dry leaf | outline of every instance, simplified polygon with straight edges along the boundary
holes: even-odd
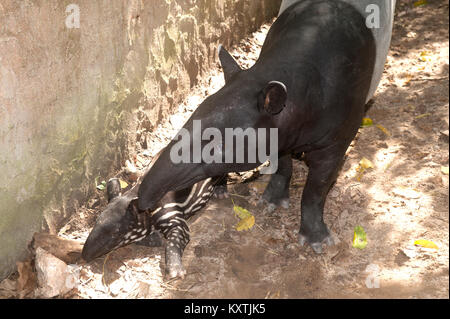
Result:
[[[64,238],[58,236],[45,233],[35,233],[33,236],[32,246],[35,251],[39,247],[40,247],[49,253],[65,262],[65,263],[70,264],[77,262],[81,257],[81,253],[83,246],[83,242],[78,241]]]
[[[377,124],[376,127],[382,131],[385,135],[390,136],[391,134],[388,130],[381,125],[379,124]]]
[[[4,280],[0,282],[0,299],[5,298],[12,298],[16,297],[16,288],[17,284],[16,281],[14,281],[10,279],[4,279]]]
[[[447,166],[441,166],[441,172],[446,175],[449,175],[449,167]]]
[[[16,263],[19,276],[16,283],[16,289],[19,294],[20,298],[23,298],[35,289],[37,284],[37,278],[30,261],[24,262],[18,262]]]

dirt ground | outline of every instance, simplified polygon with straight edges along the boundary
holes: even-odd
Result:
[[[246,208],[255,215],[256,224],[251,230],[238,232],[231,199],[213,200],[190,222],[191,240],[184,253],[183,262],[188,274],[185,279],[163,280],[164,249],[143,247],[134,244],[117,250],[88,264],[79,263],[80,277],[77,289],[62,297],[69,298],[449,298],[449,176],[442,171],[442,167],[448,167],[449,157],[448,131],[449,121],[449,90],[448,1],[430,1],[416,8],[411,1],[400,0],[397,5],[392,43],[383,78],[367,115],[375,124],[361,129],[349,150],[338,180],[328,196],[324,217],[337,243],[320,255],[314,254],[309,246],[302,247],[297,243],[301,194],[306,180],[307,168],[303,162],[295,161],[290,190],[291,201],[289,209],[280,208],[269,214],[255,204],[267,181],[266,175],[250,182],[228,185],[235,204]],[[149,148],[131,157],[130,162],[139,169],[147,166],[152,157],[176,132],[204,97],[211,94],[224,84],[218,64],[179,108],[178,112],[152,132],[141,134]],[[67,238],[85,240],[99,213],[106,203],[103,192],[99,191],[60,231],[59,235]],[[245,69],[254,63],[270,24],[265,26],[230,51]],[[367,234],[368,244],[363,250],[352,247],[354,228],[360,224]],[[370,160],[374,167],[366,170],[359,180],[356,168],[363,157]],[[439,249],[424,248],[413,245],[417,239],[432,240]],[[127,180],[125,169],[117,174]]]

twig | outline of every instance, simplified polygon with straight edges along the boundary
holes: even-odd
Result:
[[[229,195],[234,196],[245,198],[249,197],[250,196],[246,196],[233,193],[229,193]]]
[[[109,289],[109,288],[106,284],[104,279],[105,275],[105,265],[110,253],[108,253],[105,258],[103,263],[102,270],[102,282],[105,287]]]
[[[183,289],[175,287],[171,285],[165,283],[161,283],[161,286],[166,289],[173,290],[177,291],[188,292],[190,288],[186,289]]]
[[[255,223],[256,226],[264,233],[265,233],[265,231],[259,224]]]
[[[444,76],[442,77],[432,78],[428,78],[414,79],[410,79],[410,81],[434,81],[446,79],[448,78],[448,76]]]

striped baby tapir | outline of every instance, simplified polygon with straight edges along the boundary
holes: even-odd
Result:
[[[213,194],[216,187],[220,197],[224,195],[226,177],[215,177],[201,181],[187,188],[177,191],[169,191],[161,200],[157,208],[151,211],[139,211],[137,204],[137,193],[139,186],[139,182],[131,189],[122,195],[120,191],[120,184],[117,178],[110,179],[107,184],[108,205],[99,216],[83,247],[82,258],[88,262],[121,247],[134,243],[149,246],[162,246],[164,241],[161,236],[165,238],[165,272],[167,278],[184,277],[185,273],[182,263],[182,254],[190,239],[189,228],[186,221],[204,207]]]

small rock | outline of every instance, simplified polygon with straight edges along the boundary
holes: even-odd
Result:
[[[39,247],[36,250],[35,268],[36,268],[39,287],[38,294],[45,298],[50,298],[64,294],[75,288],[79,278],[79,271],[77,276],[76,268],[72,266],[70,267],[61,260],[52,255],[43,249]]]

